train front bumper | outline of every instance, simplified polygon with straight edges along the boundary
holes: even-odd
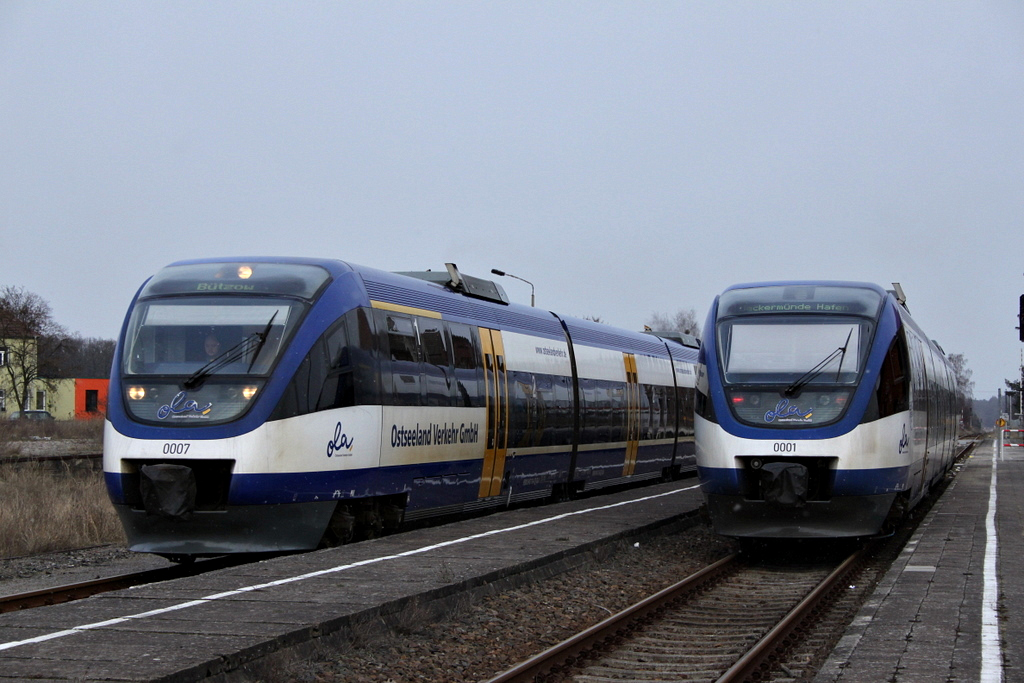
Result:
[[[716,533],[726,536],[761,538],[814,538],[863,537],[875,535],[883,527],[897,494],[886,493],[877,495],[836,496],[827,501],[808,501],[801,506],[784,506],[759,500],[750,500],[740,495],[706,494],[707,505]]]
[[[321,540],[336,506],[336,501],[313,502],[269,505],[238,505],[215,511],[196,511],[187,519],[154,515],[127,505],[114,505],[126,533],[129,550],[171,556],[199,556],[235,553],[280,552],[315,549]]]

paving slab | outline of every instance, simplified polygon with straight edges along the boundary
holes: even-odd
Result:
[[[818,683],[900,683],[916,681],[1024,681],[1024,577],[1020,571],[1024,560],[1024,454],[1001,452],[994,440],[977,446],[956,478],[933,507],[877,587],[814,680]],[[983,626],[986,600],[992,601],[998,596],[998,626]],[[994,484],[996,504],[989,517]],[[986,566],[986,553],[994,559]]]

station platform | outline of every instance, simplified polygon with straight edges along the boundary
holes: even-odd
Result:
[[[369,622],[399,623],[407,610],[420,616],[445,614],[458,601],[499,592],[582,565],[589,554],[615,543],[627,543],[656,528],[670,533],[695,523],[703,499],[694,478],[545,506],[524,508],[321,551],[277,558],[187,578],[107,593],[71,603],[0,615],[0,683],[11,681],[229,681],[240,667],[264,656],[288,650],[301,656],[304,648],[345,641]]]
[[[977,446],[961,471],[927,515],[896,562],[890,568],[813,681],[820,683],[985,682],[1024,681],[1024,449],[1002,449],[994,438]]]

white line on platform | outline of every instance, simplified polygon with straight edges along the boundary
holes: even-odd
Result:
[[[984,564],[984,584],[982,614],[982,634],[981,638],[982,652],[981,674],[980,679],[983,683],[1000,683],[1002,679],[1002,657],[997,607],[998,601],[998,539],[995,522],[997,503],[997,443],[993,441],[992,452],[992,466],[989,503],[986,519],[986,544]]]
[[[88,631],[177,611],[204,604],[217,600],[339,572],[359,567],[415,555],[500,534],[516,531],[572,517],[615,508],[677,494],[699,488],[698,484],[689,487],[632,500],[562,514],[503,529],[497,529],[387,556],[374,558],[256,585],[241,588],[212,595],[163,608],[89,624],[81,625],[67,629],[23,640],[0,643],[0,651],[31,644],[39,643]]]

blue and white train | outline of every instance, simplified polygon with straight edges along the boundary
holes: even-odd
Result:
[[[823,281],[743,284],[730,287],[715,300],[708,317],[698,367],[695,425],[698,476],[716,532],[738,538],[866,537],[877,534],[912,508],[952,465],[958,433],[955,376],[943,352],[911,319],[900,288],[891,293],[873,284]]]
[[[104,477],[132,549],[180,559],[212,554],[310,549],[397,527],[402,521],[504,505],[617,484],[673,476],[693,468],[693,398],[697,345],[644,333],[636,333],[511,303],[497,283],[463,275],[450,263],[446,271],[395,274],[332,260],[283,258],[180,261],[161,270],[140,288],[126,317],[115,356],[104,441]]]

